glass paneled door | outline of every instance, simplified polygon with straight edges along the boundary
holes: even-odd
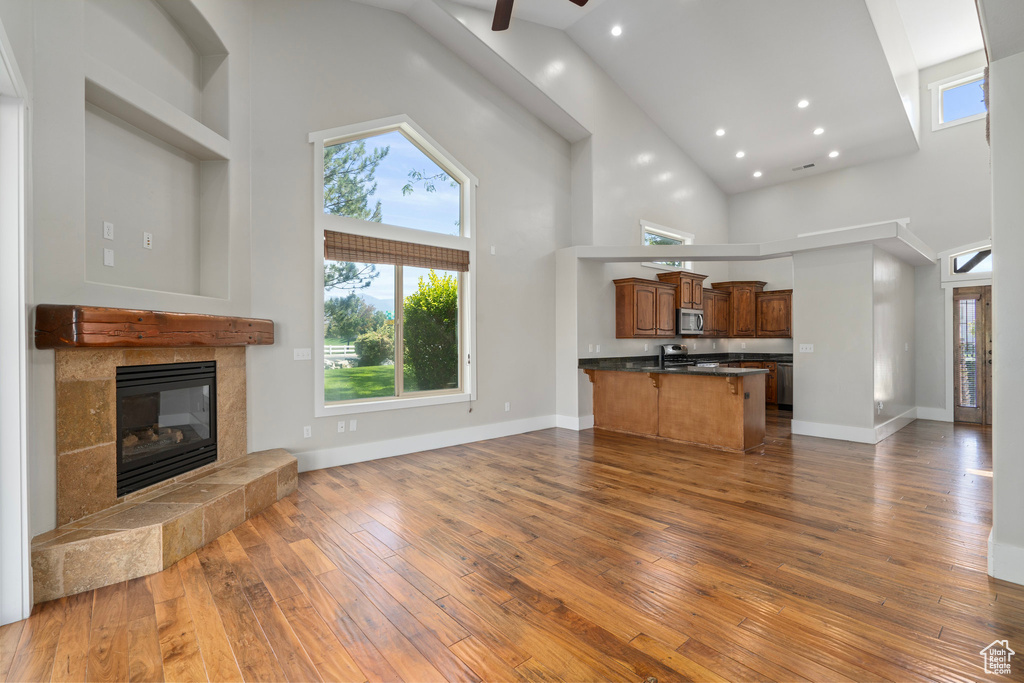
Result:
[[[954,421],[980,424],[991,424],[991,365],[992,361],[991,328],[991,286],[958,288],[954,290]]]

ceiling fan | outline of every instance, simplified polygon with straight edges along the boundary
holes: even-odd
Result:
[[[497,0],[496,8],[492,25],[492,31],[503,31],[509,28],[512,15],[514,0]],[[568,0],[581,7],[586,5],[589,0]]]

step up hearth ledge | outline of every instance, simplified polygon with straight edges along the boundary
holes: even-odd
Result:
[[[160,572],[294,492],[297,486],[297,459],[282,448],[252,454],[203,471],[201,475],[173,486],[160,488],[148,496],[119,504],[36,537],[32,544],[34,602],[38,603]]]

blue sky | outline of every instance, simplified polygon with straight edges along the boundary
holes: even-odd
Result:
[[[371,210],[377,201],[381,202],[384,223],[452,235],[459,235],[460,199],[460,187],[449,185],[448,176],[434,181],[435,192],[427,192],[421,183],[416,184],[411,194],[403,196],[402,188],[409,181],[408,174],[410,170],[417,170],[428,176],[443,173],[442,169],[397,130],[366,140],[367,151],[390,146],[390,152],[376,169],[377,192],[368,199]],[[394,266],[378,265],[377,269],[380,274],[367,289],[358,291],[360,295],[390,301],[394,300]],[[416,289],[419,277],[426,274],[427,270],[406,268],[403,296],[407,295]],[[326,296],[339,296],[341,292],[329,292]]]
[[[982,87],[983,79],[944,90],[942,94],[942,104],[943,120],[947,122],[986,112]]]

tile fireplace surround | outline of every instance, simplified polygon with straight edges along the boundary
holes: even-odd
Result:
[[[246,345],[272,343],[272,322],[223,318],[228,326],[263,324],[271,326],[262,338],[245,330],[246,339],[239,343],[235,329],[216,329],[191,346],[162,343],[163,339],[179,341],[182,323],[218,324],[212,316],[188,316],[116,309],[92,309],[83,315],[76,310],[71,322],[90,332],[88,314],[128,316],[141,324],[157,320],[161,326],[145,328],[117,324],[118,347],[96,347],[99,337],[71,334],[53,335],[44,313],[37,312],[37,347],[55,349],[56,384],[57,528],[32,539],[34,599],[36,603],[158,572],[293,492],[297,483],[297,459],[280,449],[247,455]],[[117,367],[216,361],[216,461],[125,496],[117,496]]]
[[[246,406],[245,347],[226,347],[222,348],[112,349],[56,349],[57,478],[57,524],[61,526],[119,503],[146,495],[153,486],[119,499],[116,494],[117,464],[116,441],[116,367],[206,361],[216,361],[218,464],[246,455]],[[180,475],[168,482],[195,475],[200,469]]]

